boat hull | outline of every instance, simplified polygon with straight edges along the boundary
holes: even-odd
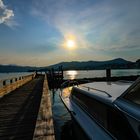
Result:
[[[82,108],[79,107],[76,103],[71,100],[70,96],[66,98],[63,98],[62,93],[63,95],[63,90],[60,94],[60,97],[63,103],[66,107],[67,109],[70,113],[74,121],[76,121],[76,122],[81,129],[83,133],[84,131],[84,138],[92,140],[101,140],[105,139],[109,140],[113,140],[113,139],[110,135],[105,132],[103,128],[99,126],[97,122],[92,119],[91,118],[88,114],[84,112]]]

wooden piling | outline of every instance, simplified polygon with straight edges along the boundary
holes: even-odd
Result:
[[[111,80],[111,69],[109,68],[107,69],[106,70],[106,80],[109,81]]]
[[[59,88],[63,81],[63,71],[62,66],[59,66],[58,69],[51,68],[53,69],[49,70],[49,71],[48,75],[47,73],[49,86],[50,89]]]
[[[36,123],[36,125],[34,133],[33,140],[55,140],[54,128],[53,124],[52,109],[50,96],[48,86],[47,76],[45,75],[44,83],[43,88],[43,93],[42,97],[39,111]]]
[[[6,86],[6,80],[3,80],[3,86]]]

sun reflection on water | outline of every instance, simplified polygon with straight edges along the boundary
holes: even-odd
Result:
[[[78,74],[78,72],[74,70],[70,70],[66,72],[66,76],[67,74],[70,80],[71,80],[75,79],[77,74]]]

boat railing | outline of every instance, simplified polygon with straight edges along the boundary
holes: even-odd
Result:
[[[81,86],[88,89],[88,91],[93,90],[95,90],[106,94],[107,95],[109,96],[107,97],[112,97],[110,94],[105,91],[94,88],[93,88],[86,86]]]

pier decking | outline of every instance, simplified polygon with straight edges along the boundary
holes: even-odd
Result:
[[[43,91],[44,76],[42,75],[38,75],[38,76],[22,86],[11,92],[0,99],[0,140],[31,140],[33,139],[34,131],[36,126],[36,122],[37,118]]]

